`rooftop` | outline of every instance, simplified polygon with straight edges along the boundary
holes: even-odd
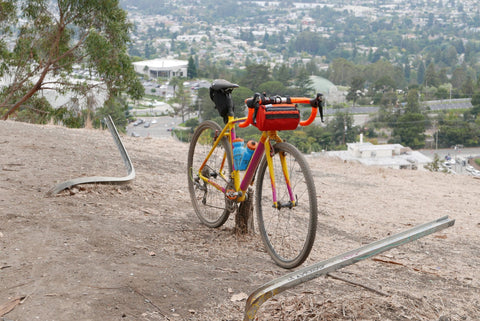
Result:
[[[337,157],[346,161],[355,161],[368,166],[373,166],[386,167],[400,169],[422,169],[424,165],[432,161],[430,158],[417,151],[413,151],[409,148],[398,144],[394,144],[374,145],[370,143],[365,143],[361,142],[348,144],[348,150],[340,151],[333,151],[327,152],[327,156]],[[367,151],[370,153],[357,153],[359,152]],[[385,151],[392,151],[389,153],[385,153]]]
[[[183,67],[187,67],[188,63],[188,61],[187,60],[167,59],[155,59],[151,60],[147,60],[135,62],[132,64],[139,66],[148,66],[149,69],[161,69],[163,68],[168,69],[177,67],[179,68]]]

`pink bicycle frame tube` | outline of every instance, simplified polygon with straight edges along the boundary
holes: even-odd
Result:
[[[250,162],[248,166],[247,170],[243,179],[240,186],[240,190],[245,192],[247,190],[248,186],[251,182],[255,173],[257,167],[263,155],[265,147],[264,143],[261,140],[257,145],[257,146]]]

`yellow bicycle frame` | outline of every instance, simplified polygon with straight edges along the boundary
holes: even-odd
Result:
[[[246,190],[251,183],[262,156],[265,155],[267,161],[272,189],[273,207],[278,208],[274,170],[272,155],[272,150],[271,141],[278,142],[282,142],[282,139],[278,136],[277,131],[267,131],[263,132],[256,150],[242,180],[239,170],[234,168],[231,174],[231,178],[233,182],[234,190],[235,195],[227,195],[226,189],[210,179],[202,175],[202,171],[216,148],[224,137],[228,137],[230,149],[235,138],[235,123],[242,122],[247,118],[235,118],[232,116],[228,116],[228,122],[218,136],[204,161],[200,167],[197,174],[203,181],[213,186],[237,202],[241,202],[245,200]],[[288,170],[284,154],[280,154],[280,161],[292,204],[295,205],[295,199],[291,188]],[[228,153],[224,153],[222,162],[219,173],[224,180],[229,181],[229,178],[224,175],[223,171]],[[233,159],[229,160],[233,165]],[[233,152],[230,156],[233,158]]]

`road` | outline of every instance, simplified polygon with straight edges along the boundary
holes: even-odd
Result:
[[[475,158],[480,156],[480,148],[476,147],[472,148],[462,148],[458,149],[450,148],[446,149],[426,150],[418,150],[423,154],[429,157],[433,160],[435,154],[439,154],[438,155],[441,161],[444,161],[447,156],[457,161],[451,168],[455,173],[460,174],[471,175],[471,173],[466,170],[464,160],[466,161],[470,158]]]
[[[171,132],[169,130],[177,126],[181,123],[181,117],[160,116],[162,117],[141,117],[147,122],[148,120],[151,124],[150,127],[146,128],[144,127],[145,123],[143,123],[137,126],[133,126],[133,124],[129,124],[127,127],[127,135],[131,136],[133,132],[137,134],[141,137],[153,137],[166,138],[171,136]],[[156,120],[156,123],[152,123],[150,122]]]

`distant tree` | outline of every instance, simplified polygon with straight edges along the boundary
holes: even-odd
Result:
[[[441,68],[438,74],[438,78],[439,84],[440,85],[448,83],[447,70],[447,68]]]
[[[373,91],[384,92],[393,90],[397,89],[395,81],[388,75],[384,75],[376,80],[375,81],[371,87],[375,90]]]
[[[146,42],[145,44],[144,55],[146,59],[151,59],[154,55],[156,51],[155,49],[150,42]]]
[[[130,58],[127,54],[127,47],[131,25],[128,21],[126,12],[120,8],[117,1],[104,0],[88,1],[64,0],[60,1],[38,0],[27,0],[23,1],[1,1],[0,24],[3,28],[3,32],[12,36],[14,40],[13,49],[2,44],[0,46],[0,74],[10,76],[0,98],[0,109],[8,107],[1,118],[5,120],[38,92],[45,89],[53,89],[64,93],[70,92],[87,97],[93,87],[105,86],[109,97],[114,97],[124,90],[133,98],[139,98],[143,93],[143,87],[136,76]],[[93,73],[97,73],[102,82],[77,82],[71,75],[74,65],[81,65]],[[21,97],[15,94],[20,92],[24,93]],[[2,11],[7,7],[6,14]]]
[[[208,88],[200,88],[197,92],[197,97],[195,109],[200,112],[200,117],[201,121],[208,120],[213,120],[217,121],[220,125],[224,125],[223,121],[218,112],[213,102],[210,97]],[[246,116],[246,109],[244,101],[248,98],[253,96],[254,92],[245,87],[239,87],[232,92],[232,96],[234,107],[234,112],[236,117],[242,117]]]
[[[460,54],[464,54],[465,52],[464,40],[460,39],[454,39],[453,41],[453,45],[455,48],[457,53]]]
[[[173,94],[175,98],[177,94],[177,88],[181,83],[183,86],[183,80],[179,77],[171,77],[169,81],[169,85],[173,87]]]
[[[185,122],[185,115],[189,112],[191,111],[191,101],[190,96],[187,90],[186,91],[182,81],[180,81],[177,86],[176,94],[174,100],[173,98],[174,103],[178,104],[178,108],[174,108],[176,113],[180,115],[182,119],[182,123]]]
[[[196,78],[197,76],[197,70],[195,62],[192,56],[190,56],[188,60],[187,72],[187,76],[189,79]]]
[[[248,88],[244,87],[239,87],[232,92],[232,98],[234,106],[234,113],[236,117],[245,117],[246,115],[245,99],[246,99],[253,96],[254,92]]]
[[[423,62],[424,61],[420,61],[418,65],[417,74],[417,83],[420,85],[424,83],[425,71],[425,66]]]
[[[356,134],[355,130],[353,126],[353,116],[348,113],[337,112],[334,117],[333,120],[328,123],[327,127],[332,135],[331,138],[335,145],[344,145],[349,142],[354,142],[355,140]]]
[[[438,88],[436,94],[435,92],[435,97],[438,99],[442,99],[440,100],[447,99],[449,97],[449,93],[448,89],[442,86]]]
[[[440,146],[445,147],[449,147],[453,145],[460,144],[467,146],[471,146],[477,144],[479,138],[478,133],[478,129],[469,126],[469,124],[465,122],[461,119],[457,117],[445,119],[440,123],[438,135],[438,142]]]
[[[415,89],[410,89],[407,95],[406,112],[407,113],[420,113],[420,109],[419,96],[418,91]]]
[[[442,51],[442,60],[447,66],[451,66],[452,67],[456,65],[458,59],[457,58],[458,54],[456,48],[452,45],[450,45],[447,49]]]
[[[321,56],[327,53],[325,44],[326,40],[317,33],[309,31],[304,31],[299,33],[295,39],[295,51],[299,52],[305,51],[312,55],[317,55]]]
[[[315,57],[313,57],[310,61],[306,63],[306,66],[305,66],[308,71],[310,75],[317,75],[319,74],[319,70],[317,64],[315,62]]]
[[[429,120],[421,112],[419,101],[418,92],[416,89],[410,89],[407,95],[406,107],[403,114],[397,114],[392,126],[393,126],[393,130],[392,134],[393,138],[392,142],[402,144],[414,148],[422,148],[425,144],[425,137],[424,133]]]
[[[471,102],[473,107],[473,108],[469,110],[470,114],[474,117],[473,118],[478,120],[478,116],[480,113],[480,92],[478,91],[473,94]]]
[[[280,66],[276,66],[273,70],[273,78],[275,81],[279,81],[285,86],[289,86],[289,85],[292,80],[292,72],[290,68],[285,64],[281,64]]]
[[[315,143],[312,143],[308,150],[302,151],[306,153],[312,152],[331,149],[332,147],[332,135],[330,131],[326,127],[318,125],[311,125],[303,129],[306,133],[308,138],[315,138]]]
[[[349,89],[346,97],[348,101],[353,101],[353,106],[355,106],[355,104],[359,96],[358,96],[364,89],[365,79],[362,78],[362,77],[356,76],[351,80],[350,87]]]
[[[279,81],[268,81],[259,85],[259,92],[264,92],[268,94],[266,95],[285,95],[286,93],[286,87]]]
[[[246,67],[246,72],[244,77],[240,80],[240,84],[256,92],[259,90],[259,85],[266,82],[270,80],[270,72],[268,66],[260,64],[251,64]]]
[[[454,88],[459,89],[460,89],[467,79],[467,75],[465,69],[462,67],[458,67],[454,69],[451,79],[451,83]]]
[[[356,66],[351,62],[343,58],[338,58],[333,60],[333,62],[329,65],[328,72],[328,79],[335,84],[340,85],[348,85],[352,80],[354,76],[359,75]]]
[[[245,31],[242,30],[239,37],[240,39],[247,42],[248,43],[253,43],[255,39],[255,38],[252,31],[251,30]]]
[[[431,62],[427,67],[425,74],[425,83],[427,86],[431,86],[435,87],[439,85],[439,83],[437,75],[435,70],[435,66],[433,62]]]
[[[126,112],[128,109],[128,107],[124,100],[119,97],[110,97],[104,104],[101,108],[98,109],[94,122],[95,127],[99,127],[105,117],[110,116],[118,129],[124,133],[127,123]]]
[[[380,90],[384,91],[390,88],[395,89],[404,87],[405,79],[403,73],[401,69],[397,69],[391,62],[384,60],[380,60],[376,62],[368,65],[363,68],[363,78],[368,79],[369,82],[374,84],[376,90]],[[358,66],[357,69],[361,69]]]
[[[405,63],[404,68],[404,75],[406,80],[408,81],[410,80],[411,72],[411,68],[409,63],[407,63],[409,62]]]
[[[380,92],[381,98],[379,102],[381,106],[390,107],[397,107],[398,97],[395,91],[393,90],[389,90],[382,94]]]
[[[210,97],[208,88],[200,88],[197,92],[197,103],[196,107],[200,114],[200,117],[202,121],[207,120],[214,119],[220,116],[213,102]]]
[[[472,97],[471,104],[475,107],[480,106],[480,91],[476,91]]]
[[[476,53],[475,46],[470,40],[466,45],[465,48],[464,59],[467,63],[471,63],[475,57],[475,51]]]
[[[406,112],[406,113],[398,117],[392,134],[395,137],[399,137],[400,139],[399,143],[401,143],[406,146],[416,149],[421,148],[425,146],[425,137],[424,133],[426,126],[426,121],[425,116],[419,113],[414,113]]]
[[[374,123],[375,126],[380,127],[385,127],[393,122],[394,117],[394,113],[393,106],[389,105],[381,105],[378,112],[377,117],[378,123]]]
[[[313,95],[313,82],[311,78],[310,79],[310,74],[308,70],[303,66],[297,71],[297,74],[294,80],[294,84],[295,86],[294,90],[294,94],[300,96],[309,96]]]
[[[462,87],[462,92],[467,96],[472,96],[475,90],[474,85],[474,83],[470,75],[467,75],[466,79]]]
[[[424,167],[428,170],[432,172],[436,172],[440,171],[441,167],[441,161],[438,154],[436,153],[435,152],[433,161],[425,165]]]

